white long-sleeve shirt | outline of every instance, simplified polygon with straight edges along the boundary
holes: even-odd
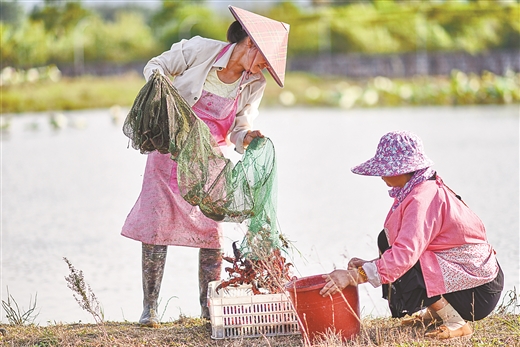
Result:
[[[234,44],[216,61],[217,56],[228,43],[196,36],[188,40],[183,40],[173,44],[171,48],[160,55],[151,59],[144,68],[144,75],[147,81],[155,69],[164,75],[173,77],[173,85],[192,107],[201,96],[205,80],[212,67],[221,68],[226,67],[236,44]],[[247,75],[242,81],[240,87],[240,94],[237,106],[237,112],[235,120],[229,131],[230,141],[235,144],[235,149],[239,154],[244,152],[243,140],[248,130],[252,130],[253,122],[258,114],[258,110],[266,85],[266,80],[262,73]]]

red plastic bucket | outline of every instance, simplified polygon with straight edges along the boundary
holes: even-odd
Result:
[[[322,337],[326,334],[332,333],[341,336],[343,340],[349,340],[359,333],[360,329],[359,303],[358,290],[356,286],[348,286],[340,293],[336,293],[332,296],[322,297],[319,293],[326,282],[322,275],[315,275],[294,280],[287,284],[286,287],[298,316],[301,329],[311,341],[315,341],[317,337]]]

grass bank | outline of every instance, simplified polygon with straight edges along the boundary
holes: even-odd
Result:
[[[116,347],[169,346],[179,346],[250,347],[269,346],[288,347],[305,346],[301,335],[260,338],[216,340],[211,339],[211,331],[208,323],[198,318],[181,317],[178,321],[162,324],[159,329],[141,328],[137,323],[127,323],[107,322],[100,324],[56,324],[43,327],[32,325],[22,326],[0,325],[6,335],[0,335],[0,346],[32,347],[63,346],[78,347],[111,346]],[[469,339],[452,340],[446,343],[424,338],[425,328],[401,327],[398,319],[384,318],[368,318],[363,320],[360,334],[353,341],[341,342],[332,335],[314,345],[319,347],[346,346],[355,347],[368,346],[391,347],[434,347],[439,346],[470,347],[520,347],[520,315],[507,313],[508,314],[494,314],[480,321],[472,323],[474,330],[473,336]]]
[[[17,113],[51,111],[63,111],[100,108],[109,108],[115,105],[126,106],[131,106],[138,92],[143,87],[144,79],[136,74],[128,74],[123,76],[100,77],[88,76],[77,78],[63,78],[56,82],[45,80],[33,83],[27,82],[4,86],[0,87],[1,99],[1,113]]]
[[[320,77],[304,73],[287,73],[283,90],[277,86],[271,77],[267,76],[268,84],[261,107],[280,106],[310,106],[351,108],[368,107],[384,107],[426,105],[459,105],[520,103],[520,73],[508,72],[502,76],[486,72],[479,75],[468,75],[459,71],[455,71],[449,76],[421,76],[404,79],[391,79],[381,76],[364,80],[351,80],[341,77]],[[86,76],[75,78],[48,78],[35,81],[20,79],[15,82],[3,82],[0,86],[0,114],[33,112],[107,108],[117,105],[124,107],[131,106],[139,90],[143,87],[144,81],[142,75],[131,73],[126,75],[104,77]]]

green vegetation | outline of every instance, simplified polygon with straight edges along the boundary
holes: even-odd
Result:
[[[31,297],[29,304],[29,308],[26,310],[20,307],[14,298],[9,292],[9,290],[7,287],[7,301],[2,300],[2,308],[4,309],[6,317],[10,325],[19,325],[32,324],[37,317],[39,313],[35,313],[36,307],[37,298],[37,294],[35,295],[34,302]]]
[[[45,80],[33,83],[27,82],[9,86],[0,87],[0,113],[18,113],[29,112],[71,110],[101,108],[108,108],[116,105],[131,106],[139,90],[144,84],[144,78],[135,74],[129,74],[124,76],[95,77],[87,76],[76,78],[63,78],[56,82]]]
[[[289,74],[286,78],[286,86],[283,90],[277,89],[273,81],[268,82],[273,85],[267,87],[263,105],[307,105],[349,108],[366,107],[382,107],[428,105],[459,105],[482,104],[507,104],[520,102],[520,75],[510,72],[503,76],[498,76],[489,72],[484,72],[481,76],[473,74],[469,75],[462,72],[454,70],[450,76],[421,76],[405,79],[391,79],[380,76],[363,80],[351,80],[343,78],[322,78],[306,74]]]
[[[520,4],[516,1],[418,1],[338,1],[332,2],[314,1],[315,6],[301,7],[298,1],[279,2],[254,11],[291,24],[288,56],[301,55],[313,55],[320,52],[354,52],[374,54],[425,51],[463,51],[474,53],[495,49],[512,48],[517,50],[520,46]],[[0,0],[0,36],[2,43],[0,54],[0,69],[9,66],[26,69],[37,66],[109,61],[119,63],[134,61],[145,61],[169,48],[173,42],[196,35],[223,40],[232,17],[223,7],[218,11],[206,5],[204,1],[164,1],[159,9],[151,9],[134,3],[126,6],[112,7],[107,3],[87,8],[79,1],[67,0],[61,1],[45,0],[44,5],[33,8],[29,15],[25,15],[17,1]]]
[[[158,10],[134,4],[115,6],[106,3],[87,8],[79,1],[46,0],[26,14],[17,0],[0,0],[0,37],[3,47],[0,51],[0,114],[39,111],[52,111],[131,106],[144,81],[138,73],[121,76],[64,78],[56,66],[74,66],[76,74],[82,72],[84,63],[102,64],[108,62],[116,65],[145,61],[167,49],[173,42],[196,35],[223,40],[232,17],[224,8],[219,11],[206,5],[204,0],[163,1]],[[337,0],[328,2],[312,1],[313,6],[302,7],[298,1],[278,2],[254,11],[291,24],[288,56],[355,52],[372,54],[463,50],[474,54],[494,49],[520,49],[520,3],[516,1],[407,1],[379,0],[349,1]],[[303,105],[351,108],[360,107],[519,103],[519,75],[511,71],[499,76],[485,71],[478,75],[469,75],[454,70],[450,76],[422,76],[393,80],[380,76],[363,80],[354,80],[337,77],[320,77],[302,73],[287,73],[285,89],[280,90],[269,77],[263,106],[284,106]]]
[[[455,71],[449,76],[426,76],[407,79],[391,79],[380,77],[363,80],[351,80],[343,78],[324,78],[302,73],[287,73],[285,86],[282,90],[276,85],[273,79],[267,76],[268,85],[261,107],[309,106],[353,108],[366,107],[384,107],[426,105],[512,104],[520,102],[520,74],[511,72],[501,77],[486,71],[481,75],[467,75],[459,71]],[[25,72],[11,73],[11,82],[3,81],[4,85],[0,87],[0,114],[104,108],[109,108],[113,106],[130,107],[145,82],[143,77],[135,73],[122,76],[63,78],[59,78],[59,71],[49,69],[51,73],[43,74]],[[40,76],[39,80],[28,78],[32,74]]]

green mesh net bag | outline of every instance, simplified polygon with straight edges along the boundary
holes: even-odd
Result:
[[[145,154],[156,150],[162,153],[170,153],[172,160],[177,161],[177,173],[179,190],[184,199],[193,206],[198,206],[207,217],[218,221],[239,223],[247,221],[248,229],[241,245],[242,254],[252,257],[262,256],[259,252],[267,254],[284,246],[276,224],[276,195],[277,191],[276,158],[273,143],[267,138],[255,138],[249,145],[241,161],[234,165],[229,159],[225,158],[206,124],[197,117],[190,107],[167,78],[156,71],[138,94],[123,126],[123,132],[130,139],[132,147]]]

